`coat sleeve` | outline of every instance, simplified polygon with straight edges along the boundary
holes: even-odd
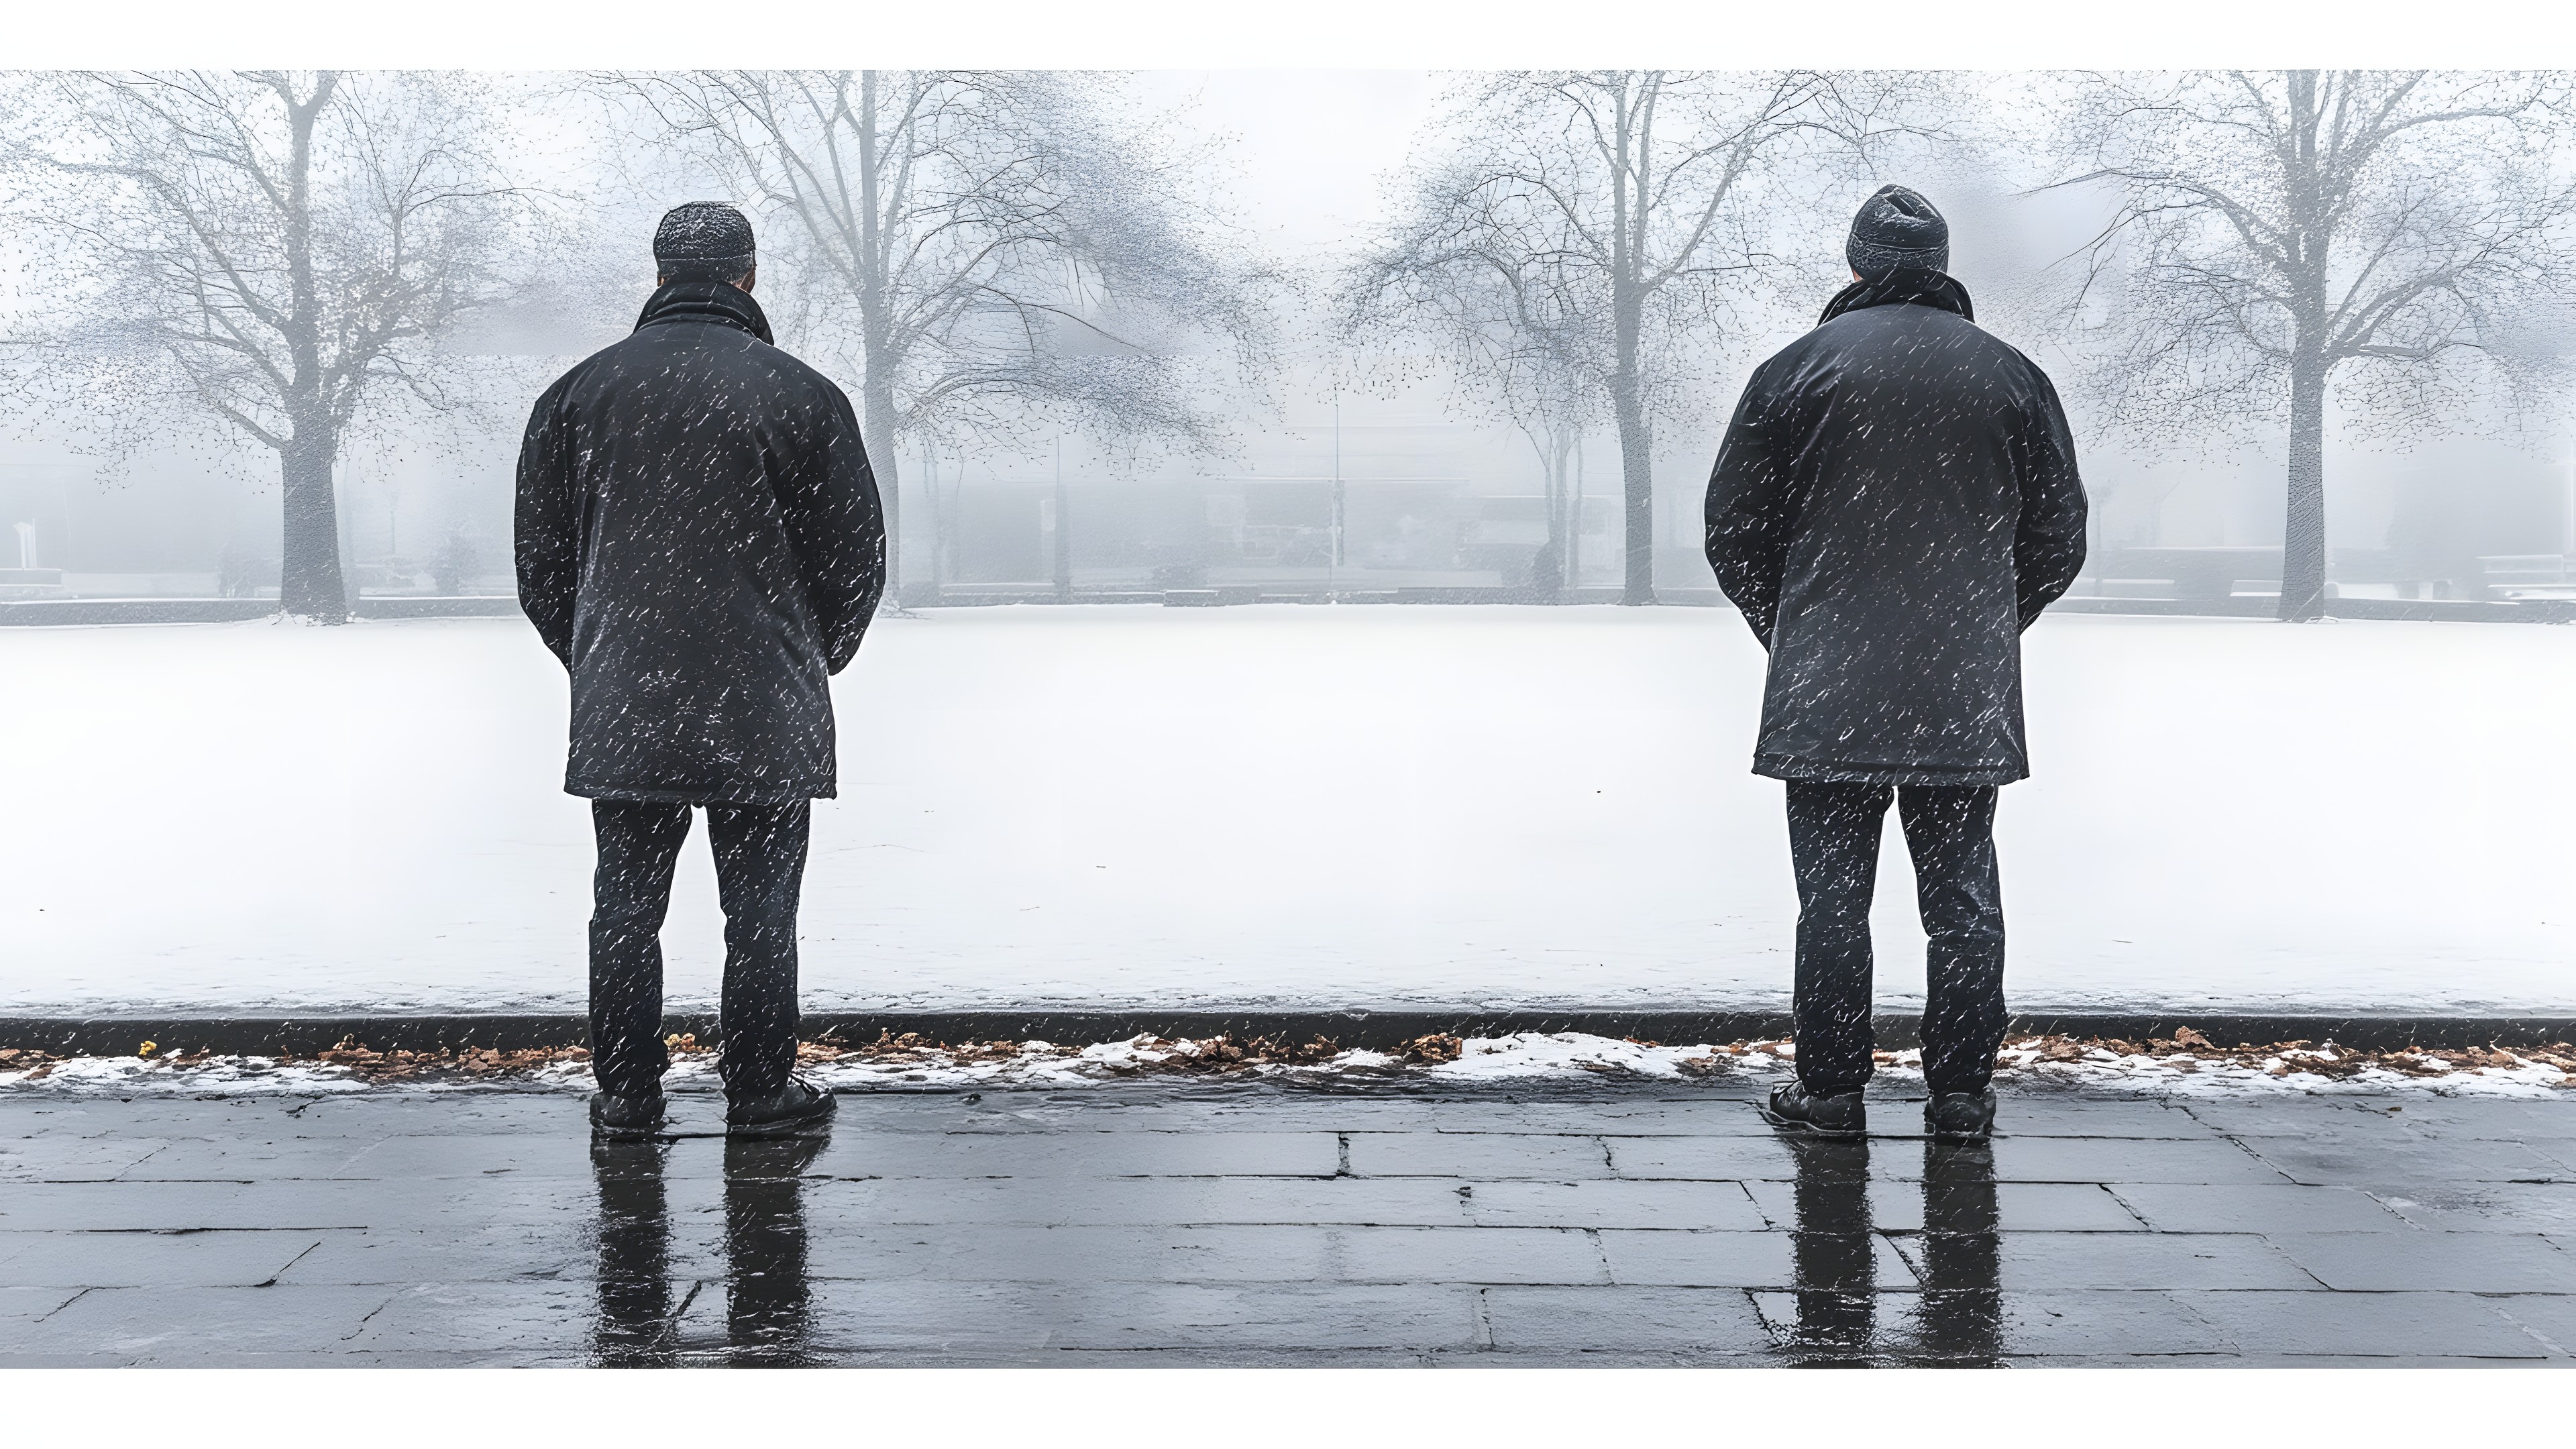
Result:
[[[1765,369],[1757,369],[1740,399],[1713,469],[1705,506],[1705,553],[1720,586],[1767,649],[1775,624],[1789,535],[1791,500],[1782,454],[1772,434],[1776,419]]]
[[[533,409],[523,440],[517,468],[514,516],[514,548],[517,591],[522,607],[548,649],[570,668],[575,607],[580,574],[580,512],[573,491],[568,442],[559,409],[561,385],[544,393]]]
[[[2021,509],[2015,542],[2016,593],[2020,627],[2026,630],[2048,605],[2064,594],[2077,575],[2086,557],[2087,499],[2081,482],[2071,434],[2060,400],[2045,374],[2033,367],[2037,392],[2024,420],[2018,453]]]
[[[853,409],[838,387],[830,387],[817,434],[817,452],[787,502],[790,534],[809,599],[823,636],[830,672],[837,674],[851,661],[875,612],[886,582],[884,527],[881,500]]]

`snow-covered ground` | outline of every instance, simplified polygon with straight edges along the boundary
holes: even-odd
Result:
[[[1197,611],[1107,607],[958,610],[882,621],[839,688],[843,799],[818,808],[804,922],[807,1001],[838,1006],[1324,1004],[1758,1005],[1785,999],[1794,908],[1777,785],[1748,775],[1761,654],[1730,611],[1284,606]],[[523,1009],[577,1004],[590,851],[585,804],[561,795],[564,682],[523,622],[453,621],[0,630],[0,1008]],[[2576,628],[2071,616],[2046,619],[2027,639],[2034,780],[2007,789],[2000,818],[2016,1005],[2571,1011],[2576,996]],[[720,927],[702,833],[691,844],[667,937],[675,1004],[712,997]],[[1919,1001],[1922,973],[1903,851],[1891,824],[1879,908],[1882,1002]]]

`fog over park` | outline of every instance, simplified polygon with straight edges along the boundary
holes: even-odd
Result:
[[[0,1009],[131,1003],[492,1008],[578,1002],[588,822],[561,787],[563,680],[512,604],[512,476],[531,399],[567,367],[626,334],[652,285],[654,221],[682,200],[732,200],[759,229],[758,298],[783,345],[849,392],[891,517],[888,609],[841,678],[843,798],[817,811],[802,949],[814,1003],[1252,1002],[1772,1003],[1786,999],[1794,901],[1774,784],[1747,775],[1763,659],[1702,557],[1702,494],[1738,391],[1846,282],[1844,232],[1862,198],[1899,180],[1940,205],[1977,322],[2048,369],[2068,407],[2092,509],[2085,571],[2026,640],[2034,778],[2003,795],[2017,1003],[2576,1008],[2572,719],[2576,604],[2576,80],[2537,72],[737,72],[0,73],[0,622],[91,623],[0,630],[0,768],[20,823],[0,835]],[[712,995],[719,925],[695,841],[671,935],[673,1000]],[[1882,981],[1899,997],[1922,986],[1903,852],[1889,850],[1879,901]],[[78,614],[101,601],[163,601],[172,613]]]
[[[1878,180],[1914,183],[1955,219],[1955,268],[1987,325],[2055,371],[2079,421],[2099,562],[2152,578],[2124,549],[2243,548],[2242,581],[2277,580],[2296,456],[2291,352],[2333,347],[2316,435],[2335,592],[2485,598],[2510,557],[2565,553],[2571,456],[2560,382],[2566,253],[2562,83],[2547,76],[2323,76],[2323,128],[2396,107],[2336,218],[2322,291],[2339,334],[2302,340],[2272,278],[2211,203],[2176,225],[2168,202],[2199,187],[2269,205],[2257,145],[2231,146],[2227,77],[1767,74],[1492,77],[1377,72],[400,76],[166,77],[151,85],[49,72],[11,77],[6,250],[13,427],[0,452],[12,544],[87,597],[275,591],[288,471],[331,478],[339,563],[350,595],[505,590],[510,470],[527,399],[565,365],[622,334],[650,280],[650,223],[676,197],[739,200],[763,229],[762,292],[782,340],[866,397],[879,476],[897,479],[902,588],[1161,587],[1233,576],[1266,587],[1528,586],[1542,548],[1571,589],[1628,588],[1629,506],[1649,504],[1655,591],[1707,591],[1695,517],[1715,439],[1750,366],[1805,328],[1842,278],[1841,226]],[[180,162],[157,127],[239,121],[238,144],[281,166],[293,151],[286,96],[313,107],[310,178],[318,334],[317,421],[299,430],[260,371],[294,350],[259,311],[292,302],[286,227],[230,153]],[[801,168],[860,140],[813,119],[870,85],[899,146],[935,148],[969,169],[919,172],[877,242],[934,243],[872,282],[859,254],[857,186],[817,187]],[[1551,227],[1600,239],[1616,205],[1580,118],[1654,105],[1656,133],[1633,163],[1660,180],[1635,275],[1563,249]],[[185,188],[184,213],[232,237],[238,278],[210,270],[143,176]],[[2168,96],[2209,125],[2113,123],[2139,95]],[[1571,215],[1530,205],[1549,166],[1576,188]],[[1637,339],[1620,342],[1618,286],[1637,289]],[[870,287],[891,331],[870,342]]]

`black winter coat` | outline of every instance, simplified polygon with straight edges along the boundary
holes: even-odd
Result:
[[[835,726],[827,679],[852,659],[882,592],[885,572],[881,505],[851,403],[833,381],[772,345],[765,317],[750,295],[726,283],[682,282],[655,291],[631,335],[576,366],[539,397],[526,430],[517,478],[516,559],[521,605],[572,678],[568,793],[602,799],[777,804],[836,794]]]
[[[1914,272],[1845,289],[1810,332],[1758,367],[1745,389],[1717,459],[1706,503],[1706,553],[1719,581],[1770,653],[1755,773],[1786,779],[1946,785],[2000,785],[2027,776],[2018,634],[2070,585],[2083,560],[2087,508],[2068,425],[2049,378],[2023,354],[1975,326],[1966,291],[1942,273]]]

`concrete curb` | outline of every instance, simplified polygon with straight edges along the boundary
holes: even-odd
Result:
[[[1149,1034],[1173,1038],[1270,1037],[1301,1043],[1320,1037],[1346,1048],[1386,1049],[1428,1034],[1493,1037],[1517,1032],[1570,1032],[1680,1044],[1782,1038],[1791,1030],[1787,1013],[1746,1011],[1343,1011],[1063,1012],[986,1010],[953,1012],[807,1013],[801,1031],[805,1039],[857,1043],[910,1033],[938,1042],[1041,1040],[1083,1046]],[[252,1055],[309,1055],[350,1039],[376,1050],[520,1049],[580,1045],[588,1039],[586,1019],[570,1013],[422,1015],[0,1017],[0,1047],[72,1055],[125,1055],[149,1040],[160,1050]],[[2169,1036],[2186,1025],[2220,1046],[2330,1040],[2354,1048],[2529,1046],[2576,1039],[2576,1017],[2033,1012],[2012,1018],[2010,1033],[2135,1040]],[[1919,1014],[1890,1012],[1876,1017],[1880,1046],[1896,1050],[1919,1043]],[[720,1035],[713,1015],[681,1014],[666,1018],[665,1029],[712,1042]]]

